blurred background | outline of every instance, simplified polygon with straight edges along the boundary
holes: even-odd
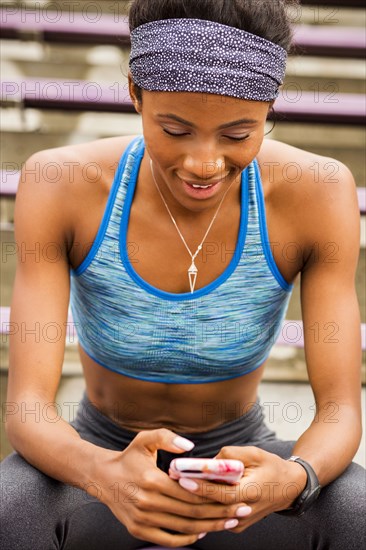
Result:
[[[130,2],[106,0],[35,1],[27,0],[16,2],[1,2],[1,99],[0,108],[1,146],[1,296],[0,395],[2,407],[1,440],[1,459],[12,450],[4,430],[4,420],[7,408],[6,396],[8,363],[8,322],[16,260],[16,251],[14,242],[13,213],[18,173],[26,159],[35,151],[112,136],[142,133],[141,120],[129,103],[127,80],[129,51],[128,8]],[[353,172],[359,192],[361,219],[360,255],[356,281],[362,320],[366,324],[365,299],[365,141],[364,118],[365,92],[365,9],[360,1],[323,0],[317,3],[304,0],[299,8],[292,8],[291,17],[296,29],[294,54],[289,59],[286,79],[278,104],[278,120],[269,137],[344,162]],[[260,395],[267,413],[267,421],[283,439],[296,439],[312,421],[314,398],[307,380],[304,351],[295,331],[289,333],[273,348],[260,389]],[[65,403],[78,403],[84,388],[84,382],[75,340],[66,342],[63,374],[57,397],[63,417],[70,420],[74,409]],[[296,322],[301,331],[300,284],[297,280],[287,315],[287,320]],[[354,460],[365,466],[365,437]],[[365,350],[363,356],[363,383],[365,383]],[[365,412],[365,387],[361,397]]]

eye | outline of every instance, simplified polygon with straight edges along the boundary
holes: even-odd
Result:
[[[165,129],[163,129],[164,132],[170,136],[177,137],[185,136],[186,135],[190,135],[187,133],[172,133]]]
[[[240,137],[224,136],[225,137],[226,137],[231,140],[239,142],[246,140],[249,136],[250,135],[245,135],[247,136]]]

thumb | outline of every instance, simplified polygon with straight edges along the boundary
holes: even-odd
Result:
[[[159,429],[142,431],[137,434],[133,441],[133,443],[141,446],[148,454],[155,455],[156,451],[160,449],[174,453],[181,453],[185,451],[189,451],[194,448],[195,444],[189,440],[176,434],[172,431],[165,428],[161,428]]]
[[[218,459],[237,459],[242,461],[248,464],[256,465],[262,462],[270,453],[255,446],[250,446],[245,445],[241,446],[228,446],[222,447],[218,454],[213,458]]]
[[[245,453],[245,449],[247,449],[247,447],[237,446],[226,446],[221,448],[219,452],[212,458],[217,459],[234,459],[238,458]]]

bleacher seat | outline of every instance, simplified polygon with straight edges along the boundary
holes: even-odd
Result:
[[[311,25],[295,25],[293,53],[300,55],[325,56],[341,58],[357,58],[364,59],[366,47],[366,35],[364,29],[351,27],[338,27]]]
[[[122,47],[130,47],[130,34],[127,18],[104,14],[95,21],[86,18],[83,13],[54,12],[47,10],[47,17],[41,17],[37,11],[25,14],[15,6],[11,7],[8,6],[0,10],[1,29],[0,38],[5,39],[33,41],[58,44],[89,45],[107,44]],[[297,54],[319,56],[349,57],[365,59],[365,34],[362,28],[321,26],[299,24],[294,26],[295,31],[293,52]]]

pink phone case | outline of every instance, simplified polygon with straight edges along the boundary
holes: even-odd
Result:
[[[177,480],[182,477],[204,479],[219,482],[234,484],[239,482],[244,472],[244,466],[241,461],[233,459],[218,459],[196,458],[176,458],[171,461],[169,471],[170,478]]]

